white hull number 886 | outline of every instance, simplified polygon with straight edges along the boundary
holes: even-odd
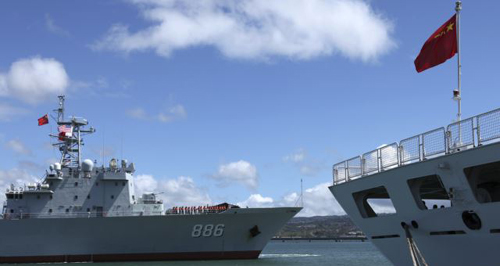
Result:
[[[214,226],[213,224],[208,224],[204,225],[200,224],[196,224],[193,228],[192,233],[192,237],[195,238],[202,237],[200,236],[207,237],[221,237],[224,233],[225,224],[218,224]]]

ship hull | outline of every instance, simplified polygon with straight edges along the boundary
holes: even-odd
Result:
[[[401,225],[403,223],[409,224],[413,239],[428,265],[450,266],[487,265],[498,265],[498,247],[500,243],[500,202],[480,203],[475,197],[466,173],[467,168],[500,162],[500,142],[404,166],[330,187],[331,192],[342,207],[353,221],[394,265],[403,266],[413,266],[405,231]],[[453,191],[452,207],[433,209],[431,205],[427,211],[419,208],[409,186],[409,180],[420,177],[438,174],[446,191]],[[386,188],[395,207],[396,213],[374,217],[363,217],[360,206],[356,201],[355,196],[357,192],[382,186]],[[475,212],[481,220],[481,225],[479,229],[471,229],[464,223],[463,212]],[[419,227],[410,226],[413,220]]]
[[[79,218],[0,220],[0,233],[3,239],[0,243],[0,263],[44,262],[92,262],[137,261],[186,260],[234,259],[255,259],[273,236],[298,212],[301,208],[246,208],[244,209],[231,209],[218,214],[177,215],[124,217]]]

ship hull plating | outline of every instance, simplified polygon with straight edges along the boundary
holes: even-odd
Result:
[[[215,214],[149,216],[123,217],[31,219],[11,220],[0,220],[0,233],[3,239],[0,243],[0,262],[5,263],[40,262],[87,262],[124,261],[141,261],[215,259],[256,259],[269,240],[280,230],[282,226],[298,212],[301,208],[246,208],[244,209],[231,209],[223,213]]]
[[[330,187],[331,192],[356,225],[360,227],[367,236],[394,265],[403,266],[412,266],[413,264],[404,230],[400,223],[410,224],[414,220],[419,227],[411,226],[410,231],[416,244],[428,265],[450,266],[487,265],[498,265],[498,247],[500,243],[500,201],[493,197],[491,202],[481,202],[474,191],[471,176],[474,171],[467,170],[474,167],[500,163],[500,143],[495,143],[404,166]],[[446,191],[451,192],[451,207],[434,209],[432,205],[425,209],[419,208],[410,186],[412,179],[433,175],[439,176]],[[386,215],[381,215],[374,217],[363,217],[361,209],[362,205],[356,203],[355,196],[357,192],[385,186],[397,213]],[[479,229],[470,229],[464,221],[463,214],[471,211],[478,215],[481,221]],[[496,169],[493,173],[500,173],[500,169]],[[497,175],[490,180],[500,179]]]

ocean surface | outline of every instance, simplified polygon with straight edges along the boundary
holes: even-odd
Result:
[[[235,265],[240,266],[261,266],[265,265],[278,266],[288,266],[292,265],[311,266],[393,266],[375,247],[371,242],[345,242],[323,241],[287,241],[283,242],[279,241],[271,241],[262,252],[259,259],[255,260],[235,260],[213,261],[178,261],[156,262],[105,263],[95,263],[91,266],[192,266],[231,266]]]

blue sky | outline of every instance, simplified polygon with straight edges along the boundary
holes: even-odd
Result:
[[[339,161],[428,130],[449,124],[455,119],[456,105],[451,99],[456,83],[456,57],[441,65],[418,75],[412,62],[429,35],[454,14],[454,1],[420,1],[416,3],[391,0],[237,1],[174,1],[139,0],[131,1],[105,0],[101,1],[7,1],[0,3],[0,117],[0,186],[41,176],[58,154],[50,145],[49,132],[56,129],[52,120],[50,126],[38,127],[35,120],[57,106],[57,93],[67,94],[67,114],[85,116],[98,131],[85,139],[85,158],[97,159],[101,164],[104,149],[106,164],[111,157],[125,158],[136,163],[139,190],[163,192],[166,206],[226,201],[253,206],[294,205],[303,178],[306,204],[302,215],[338,214],[342,212],[326,188],[331,181],[331,165]],[[464,1],[462,15],[463,117],[475,115],[498,107],[497,66],[499,60],[496,12],[500,5],[495,1]]]

